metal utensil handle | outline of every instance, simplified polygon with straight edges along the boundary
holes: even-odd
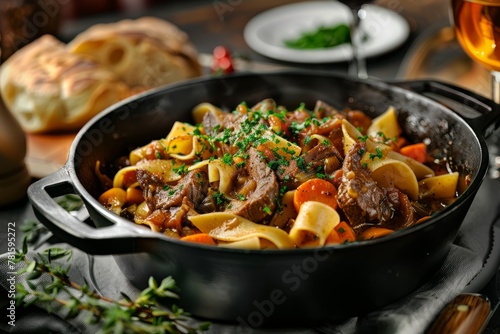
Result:
[[[394,84],[396,85],[411,90],[429,97],[428,93],[434,94],[438,97],[446,98],[474,110],[480,114],[478,117],[472,118],[462,115],[452,108],[451,109],[461,117],[477,132],[485,138],[489,137],[494,131],[500,127],[500,105],[490,100],[485,97],[467,90],[463,88],[455,86],[451,84],[438,81],[418,80],[416,81],[407,81]],[[443,103],[440,99],[438,102]],[[430,98],[435,99],[431,96]]]
[[[54,235],[74,246],[88,253],[101,255],[106,254],[131,253],[138,251],[136,245],[137,237],[147,237],[147,232],[144,236],[121,222],[105,227],[99,228],[95,228],[78,219],[57,204],[54,198],[75,192],[69,178],[66,170],[64,167],[59,170],[46,177],[35,182],[29,187],[27,193],[33,207],[35,214],[40,221],[51,230]]]

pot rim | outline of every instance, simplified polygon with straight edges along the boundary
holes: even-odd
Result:
[[[129,232],[131,237],[153,238],[188,248],[196,248],[226,254],[260,254],[277,256],[295,254],[299,255],[320,250],[329,250],[338,251],[356,248],[360,249],[390,242],[394,239],[403,238],[419,230],[428,228],[439,222],[466,202],[471,196],[475,196],[486,175],[488,164],[488,151],[486,143],[482,135],[470,125],[468,121],[444,105],[422,94],[402,87],[389,81],[374,79],[364,79],[352,78],[346,75],[322,71],[298,70],[285,70],[269,72],[236,73],[226,76],[232,80],[246,77],[296,75],[313,76],[318,75],[364,83],[381,88],[388,88],[399,93],[409,93],[440,109],[444,109],[456,120],[464,123],[473,134],[481,151],[481,161],[471,183],[459,197],[452,203],[426,221],[416,225],[396,231],[382,238],[358,241],[351,243],[310,248],[257,250],[227,248],[186,242],[166,236],[118,216],[101,205],[86,189],[76,174],[75,163],[77,147],[89,130],[107,116],[116,110],[127,106],[133,103],[139,103],[150,96],[189,86],[194,86],[215,80],[225,80],[221,77],[203,77],[155,88],[138,94],[123,100],[107,108],[95,116],[80,129],[71,145],[66,164],[62,167],[66,172],[77,193],[102,216],[114,224],[118,224]]]

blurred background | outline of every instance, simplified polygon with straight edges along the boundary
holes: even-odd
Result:
[[[66,6],[64,15],[67,17],[81,17],[99,13],[102,13],[114,11],[132,11],[144,9],[154,5],[165,3],[179,2],[179,0],[90,0],[86,1],[82,0],[65,0],[68,2]]]
[[[31,41],[44,34],[50,34],[57,35],[61,26],[70,21],[95,15],[115,12],[138,13],[152,6],[162,4],[167,4],[175,2],[181,2],[178,0],[0,0],[0,60],[3,62],[16,50],[27,44]]]

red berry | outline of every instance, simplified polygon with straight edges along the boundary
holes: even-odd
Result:
[[[227,74],[231,73],[235,71],[230,51],[226,47],[222,46],[217,46],[213,51],[213,58],[212,73],[218,73]]]

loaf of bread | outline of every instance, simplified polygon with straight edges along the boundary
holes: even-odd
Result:
[[[127,19],[114,23],[94,25],[76,36],[70,43],[66,44],[49,35],[43,36],[13,54],[0,68],[0,93],[6,105],[27,133],[44,133],[56,131],[76,131],[100,111],[124,98],[151,88],[199,76],[202,72],[197,53],[186,34],[168,21],[152,17],[144,17],[134,20]]]
[[[44,35],[15,53],[0,67],[0,92],[6,106],[19,122],[26,133],[37,133],[55,131],[69,131],[78,129],[82,126],[92,117],[107,107],[130,95],[129,88],[117,75],[107,68],[96,62],[71,53],[64,44],[50,35]]]
[[[150,17],[144,17],[134,20],[127,19],[114,23],[94,25],[77,36],[67,45],[72,53],[86,56],[109,68],[114,72],[133,89],[146,89],[183,80],[201,75],[201,67],[198,61],[197,52],[189,40],[187,34],[169,22],[158,18]]]

